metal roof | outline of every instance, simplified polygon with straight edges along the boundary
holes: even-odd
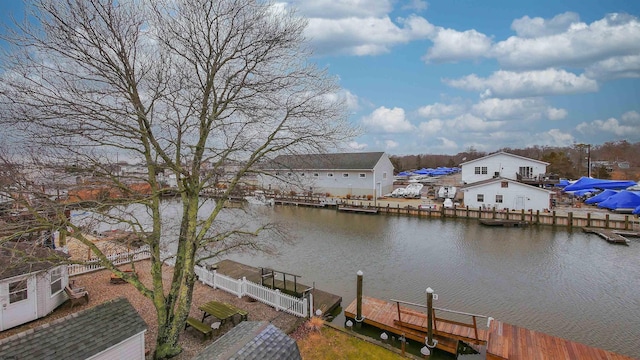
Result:
[[[383,156],[385,152],[365,152],[363,153],[341,153],[319,154],[293,155],[281,155],[277,157],[272,161],[266,164],[263,168],[269,170],[372,170]]]

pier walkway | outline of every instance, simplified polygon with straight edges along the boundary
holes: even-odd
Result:
[[[275,281],[277,288],[283,288],[290,289],[298,293],[303,293],[307,291],[312,291],[314,301],[313,308],[322,310],[323,314],[328,314],[341,305],[342,297],[317,289],[310,290],[310,286],[300,283],[294,282],[287,280],[286,283]],[[262,284],[262,268],[258,268],[227,259],[219,262],[211,266],[217,272],[223,275],[236,279],[240,279],[244,277],[248,280],[258,284]],[[267,283],[265,286],[269,286]]]
[[[606,229],[592,228],[586,227],[582,230],[587,233],[593,233],[599,236],[604,239],[608,242],[616,244],[620,244],[629,245],[629,240],[624,236],[618,233],[614,230]]]

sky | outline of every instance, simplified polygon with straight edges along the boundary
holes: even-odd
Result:
[[[349,107],[350,121],[362,129],[362,133],[348,145],[352,151],[384,151],[393,155],[422,154],[451,154],[471,150],[490,152],[507,147],[514,148],[537,146],[565,147],[580,143],[597,145],[610,141],[640,142],[640,0],[569,0],[559,1],[537,0],[464,0],[290,0],[277,5],[287,9],[294,9],[309,21],[305,34],[314,53],[312,60],[338,78]],[[21,14],[20,0],[4,0],[0,6],[0,21],[7,22],[10,14]]]

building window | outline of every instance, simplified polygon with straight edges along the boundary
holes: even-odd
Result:
[[[327,177],[332,177],[335,175],[332,173],[327,173]]]
[[[501,184],[501,188],[508,188],[508,182],[506,181],[502,181]]]
[[[488,174],[488,169],[485,165],[485,167],[481,167],[481,173],[484,175]]]
[[[319,177],[319,173],[314,173],[313,176],[315,177]]]
[[[533,178],[533,168],[531,167],[519,167],[519,173],[521,177],[528,179]]]
[[[481,171],[479,166],[475,167],[475,174],[478,175],[480,174],[480,170]]]
[[[503,203],[503,195],[496,195],[495,202],[498,203]]]
[[[359,178],[366,178],[366,174],[364,173],[360,173],[359,176]]]
[[[27,299],[27,280],[26,279],[10,283],[9,284],[9,303],[15,303]]]
[[[477,194],[477,201],[480,202],[484,202],[484,195],[482,194]]]
[[[386,179],[387,177],[387,173],[385,172],[383,172],[383,179]]]
[[[345,178],[349,177],[349,174],[348,173],[344,173],[342,174],[343,178]]]
[[[62,290],[62,269],[63,268],[59,267],[51,271],[51,280],[50,284],[51,288],[51,295],[53,295]]]

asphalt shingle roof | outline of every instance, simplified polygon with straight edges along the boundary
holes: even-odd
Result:
[[[0,359],[27,359],[31,360],[70,359],[86,359],[107,349],[139,333],[146,331],[147,325],[126,298],[119,298],[86,310],[78,312],[33,329],[15,335],[0,341]]]
[[[300,360],[301,358],[296,342],[292,338],[270,323],[263,321],[244,321],[232,329],[206,348],[191,360]]]
[[[272,161],[264,166],[265,169],[274,170],[280,169],[299,170],[370,170],[374,168],[385,152],[366,152],[364,153],[342,153],[320,154],[294,155],[281,155],[277,157]]]
[[[0,245],[0,280],[5,279],[24,274],[45,270],[59,265],[69,258],[69,255],[59,251],[39,246],[32,243],[22,242],[8,242]]]

